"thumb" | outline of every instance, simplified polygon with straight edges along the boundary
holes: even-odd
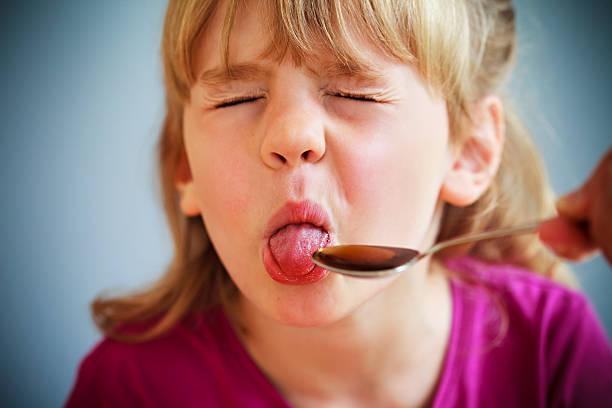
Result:
[[[568,194],[563,196],[557,201],[556,206],[560,216],[575,220],[589,220],[592,211],[593,201],[597,200],[594,196],[599,195],[602,191],[606,191],[610,178],[612,158],[612,149],[610,149],[601,160],[585,183],[578,189]]]
[[[584,220],[588,218],[590,207],[589,183],[588,182],[578,189],[559,198],[559,199],[556,203],[557,210],[561,216],[576,220]]]

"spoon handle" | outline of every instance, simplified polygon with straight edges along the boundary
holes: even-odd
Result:
[[[538,220],[526,224],[477,233],[469,234],[452,239],[440,242],[434,245],[429,249],[420,254],[417,258],[419,260],[423,258],[448,247],[490,239],[514,235],[530,233],[535,232],[543,220]]]

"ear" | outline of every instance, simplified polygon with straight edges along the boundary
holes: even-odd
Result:
[[[461,141],[454,149],[452,166],[444,178],[440,194],[441,198],[451,204],[458,206],[467,206],[475,202],[484,192],[488,188],[496,174],[502,156],[505,133],[505,127],[503,107],[501,100],[497,96],[490,95],[480,100],[472,106],[471,114],[472,120],[466,120]]]
[[[200,209],[197,200],[197,195],[195,190],[195,186],[186,155],[183,155],[176,172],[175,181],[175,185],[179,195],[179,202],[181,210],[186,216],[191,217],[196,216],[200,214]]]

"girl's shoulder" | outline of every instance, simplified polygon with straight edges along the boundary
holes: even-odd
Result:
[[[190,318],[178,324],[167,332],[150,340],[135,342],[124,342],[108,337],[101,339],[79,364],[76,381],[67,402],[66,407],[129,406],[140,406],[153,399],[155,406],[170,406],[177,402],[174,395],[163,390],[171,390],[188,392],[192,378],[195,357],[213,362],[220,353],[209,324],[203,324],[203,320],[196,323]],[[197,374],[204,383],[214,380],[214,364],[202,366]]]
[[[585,296],[577,290],[561,284],[548,277],[523,267],[508,263],[491,263],[468,256],[463,256],[450,259],[445,262],[445,266],[453,273],[454,283],[461,286],[481,289],[488,288],[506,297],[519,299],[526,303],[536,303],[542,299],[557,300],[563,300],[576,307],[585,307],[580,305],[588,302]]]
[[[244,398],[254,396],[270,406],[280,406],[275,399],[278,395],[252,381],[252,377],[260,375],[239,341],[221,307],[217,307],[209,311],[193,313],[166,333],[150,340],[134,343],[121,342],[107,337],[101,340],[81,362],[76,381],[67,403],[66,407],[129,406],[195,406],[203,404],[207,406],[245,406]]]
[[[452,283],[455,305],[460,307],[476,321],[482,321],[489,325],[505,326],[508,336],[538,339],[554,336],[557,340],[574,336],[578,330],[595,332],[605,339],[606,335],[589,301],[583,293],[558,283],[545,276],[512,264],[493,264],[469,257],[461,257],[447,261],[447,267],[454,272]]]
[[[528,270],[512,265],[487,263],[470,257],[459,257],[446,262],[447,268],[452,271],[451,284],[453,300],[453,327],[446,368],[444,395],[448,396],[450,391],[466,396],[466,389],[458,390],[464,384],[478,384],[479,393],[468,398],[475,398],[484,406],[493,406],[503,398],[514,403],[510,406],[591,406],[594,401],[612,401],[612,353],[609,341],[587,298],[582,294]],[[464,378],[460,385],[452,378]]]

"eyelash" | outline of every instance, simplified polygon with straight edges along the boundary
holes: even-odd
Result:
[[[345,92],[334,92],[329,95],[358,101],[371,102],[381,102],[379,99],[371,95],[364,94],[360,94]],[[245,97],[240,97],[232,98],[217,104],[213,107],[217,108],[224,108],[237,105],[244,103],[253,102],[258,100],[262,98],[261,96],[249,96]]]
[[[372,95],[365,94],[361,94],[346,92],[337,91],[337,92],[332,93],[331,96],[333,96],[345,98],[359,101],[370,102],[381,102],[381,100],[376,97]]]
[[[215,105],[214,107],[217,108],[223,108],[236,105],[243,103],[256,101],[257,100],[263,98],[260,96],[248,96],[246,97],[240,97],[232,98]]]

